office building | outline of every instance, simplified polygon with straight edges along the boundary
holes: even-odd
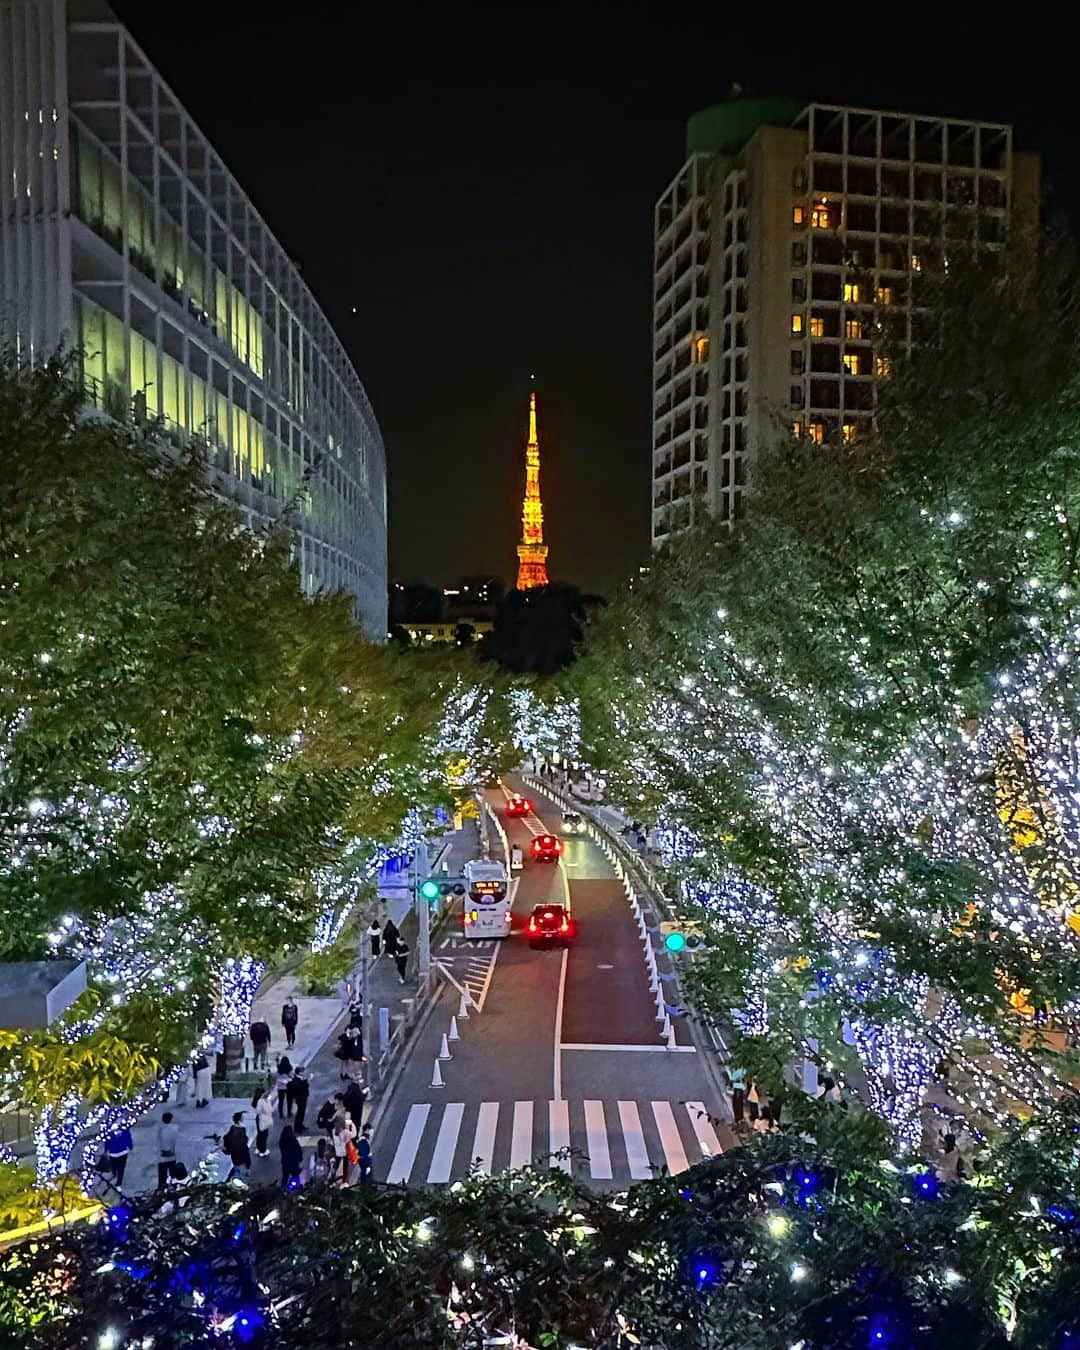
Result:
[[[309,288],[244,192],[129,33],[101,0],[7,0],[0,4],[0,332],[25,363],[42,362],[63,343],[80,348],[87,398],[107,415],[156,424],[164,446],[203,442],[213,484],[255,523],[289,514],[304,588],[343,589],[354,597],[358,617],[372,636],[386,632],[386,463],[380,431],[359,377]]]
[[[946,268],[949,247],[1001,250],[1011,230],[1033,233],[1038,221],[1040,159],[1015,151],[1009,125],[778,100],[743,99],[708,107],[689,120],[686,161],[655,207],[652,536],[654,547],[710,514],[735,522],[743,511],[756,449],[770,437],[793,433],[820,442],[853,441],[866,434],[874,416],[877,382],[891,373],[890,354],[912,340],[913,277]]]

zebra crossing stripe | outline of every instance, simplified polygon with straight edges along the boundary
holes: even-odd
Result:
[[[430,1110],[430,1104],[413,1104],[410,1110],[387,1176],[387,1183],[407,1183],[413,1167]]]
[[[689,1165],[670,1102],[666,1101],[652,1101],[652,1108],[669,1172],[674,1175],[686,1170]]]
[[[446,1182],[450,1179],[456,1147],[464,1112],[464,1103],[446,1103],[427,1177],[428,1184]]]
[[[533,1159],[533,1146],[532,1142],[534,1105],[532,1100],[515,1102],[514,1106],[510,1161],[510,1168],[515,1169],[525,1166]]]
[[[549,1101],[549,1153],[553,1155],[560,1150],[570,1148],[569,1102],[564,1099]],[[571,1160],[565,1156],[555,1160],[555,1165],[567,1172],[571,1172]]]
[[[472,1148],[471,1161],[477,1164],[480,1171],[488,1175],[492,1172],[496,1129],[499,1111],[499,1102],[482,1102],[479,1109],[479,1115]]]
[[[724,1150],[713,1127],[704,1103],[688,1101],[685,1105],[693,1128],[699,1143],[703,1157],[719,1156]]]
[[[604,1112],[602,1102],[597,1100],[585,1100],[583,1104],[586,1127],[590,1172],[593,1179],[604,1180],[612,1179],[612,1172]]]
[[[627,1155],[630,1176],[635,1179],[645,1179],[652,1175],[636,1102],[619,1100],[618,1109]]]

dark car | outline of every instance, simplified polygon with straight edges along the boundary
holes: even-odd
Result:
[[[521,796],[514,796],[509,799],[506,810],[508,816],[515,817],[520,817],[528,815],[532,809],[531,801]]]
[[[527,932],[531,948],[553,944],[568,945],[575,933],[576,926],[565,906],[555,903],[535,905],[528,921]]]
[[[563,848],[561,841],[553,835],[544,834],[534,837],[531,846],[531,853],[534,860],[541,862],[557,862]]]

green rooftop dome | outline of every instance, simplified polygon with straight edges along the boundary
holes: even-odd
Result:
[[[702,109],[691,117],[687,126],[687,156],[698,153],[731,155],[741,150],[761,125],[789,126],[805,105],[805,101],[789,98],[735,98]]]

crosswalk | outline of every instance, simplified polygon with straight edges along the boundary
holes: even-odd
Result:
[[[690,1102],[577,1099],[547,1101],[414,1103],[410,1108],[385,1175],[386,1182],[416,1185],[449,1183],[474,1169],[490,1174],[534,1162],[563,1169],[584,1180],[626,1184],[652,1176],[663,1168],[675,1175],[704,1158],[722,1153],[722,1146],[704,1103]],[[389,1156],[389,1148],[379,1147],[381,1157]]]

